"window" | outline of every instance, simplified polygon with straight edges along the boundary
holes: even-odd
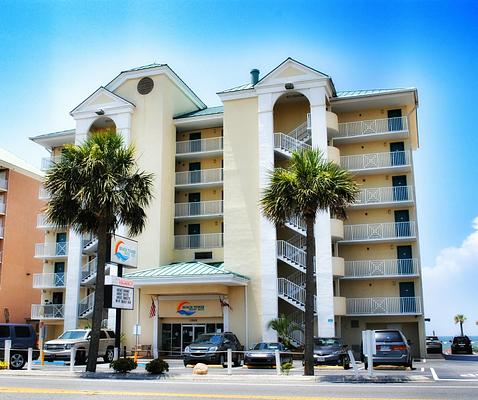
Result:
[[[116,336],[115,337],[115,332],[110,330],[108,330],[108,333],[111,338],[115,338]]]
[[[8,326],[0,326],[0,338],[6,338],[10,337],[10,327]]]
[[[197,260],[206,259],[212,259],[212,252],[195,252],[195,257],[193,257]]]
[[[105,331],[101,330],[100,333],[100,339],[108,339],[108,338]]]
[[[24,326],[15,326],[14,328],[15,336],[18,338],[29,338],[31,335],[30,330],[28,327]]]
[[[376,330],[375,335],[376,342],[403,342],[403,339],[399,331],[377,331]]]

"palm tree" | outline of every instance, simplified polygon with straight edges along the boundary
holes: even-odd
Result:
[[[464,315],[460,314],[458,314],[454,316],[454,323],[457,324],[459,323],[460,324],[461,336],[464,336],[463,328],[463,324],[466,320],[467,319]]]
[[[277,332],[278,336],[284,345],[286,347],[290,347],[290,341],[289,337],[292,332],[302,330],[302,327],[298,324],[292,321],[283,314],[282,313],[279,317],[272,320],[268,322],[268,328],[272,329]]]
[[[98,353],[100,332],[103,314],[105,265],[108,237],[121,225],[128,227],[131,236],[138,235],[144,228],[146,220],[145,210],[152,198],[152,175],[138,170],[134,158],[135,151],[133,146],[124,146],[122,138],[110,129],[94,134],[81,145],[66,145],[60,161],[53,165],[47,174],[44,186],[51,196],[46,208],[47,219],[57,227],[70,225],[78,234],[94,234],[98,240],[97,255],[97,273],[91,336],[86,371],[95,372]]]
[[[302,217],[306,224],[306,285],[305,316],[305,357],[304,375],[314,375],[313,343],[314,327],[314,298],[315,290],[314,267],[315,246],[314,227],[317,212],[329,210],[339,216],[345,218],[345,208],[353,202],[358,190],[351,174],[336,164],[323,158],[322,153],[317,149],[306,149],[292,154],[288,168],[275,168],[270,174],[270,184],[265,190],[260,201],[263,214],[270,220],[276,224],[282,224],[295,215]]]

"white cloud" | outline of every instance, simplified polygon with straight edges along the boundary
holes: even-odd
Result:
[[[451,247],[442,249],[436,258],[434,267],[423,267],[423,282],[425,301],[425,309],[426,317],[431,318],[431,322],[426,322],[427,333],[431,333],[434,329],[438,335],[453,335],[459,333],[459,327],[454,325],[453,318],[458,313],[463,314],[468,318],[463,327],[466,335],[478,335],[478,326],[474,324],[478,319],[478,297],[477,293],[478,285],[478,216],[473,220],[473,231],[462,243],[460,247]]]

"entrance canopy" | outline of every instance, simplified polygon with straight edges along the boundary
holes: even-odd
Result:
[[[248,277],[229,271],[224,267],[224,263],[211,263],[209,264],[196,261],[182,262],[174,263],[163,266],[142,270],[126,274],[123,277],[134,280],[136,287],[164,285],[191,284],[207,284],[209,283],[222,284],[229,286],[246,286],[249,281]]]

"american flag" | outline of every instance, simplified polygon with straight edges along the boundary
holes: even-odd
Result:
[[[149,316],[151,318],[155,317],[156,313],[156,308],[155,303],[153,298],[151,298],[152,301],[150,309]]]

